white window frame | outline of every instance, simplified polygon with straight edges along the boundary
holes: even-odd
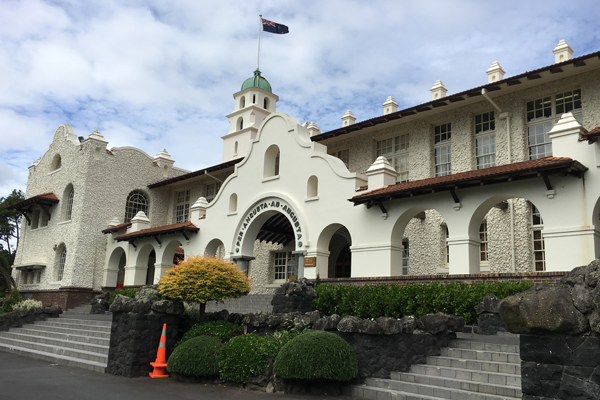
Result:
[[[480,248],[479,252],[480,256],[480,268],[489,268],[489,244],[488,225],[485,219],[481,224],[479,230]]]
[[[409,134],[403,134],[390,138],[376,141],[375,146],[375,158],[383,155],[387,159],[397,172],[396,182],[405,182],[409,181],[409,157],[410,145],[409,141],[410,137]]]
[[[220,188],[222,184],[221,182],[214,182],[205,185],[205,189],[204,191],[206,200],[210,203],[214,198],[220,189]]]
[[[569,91],[547,96],[526,102],[526,114],[527,142],[529,154],[529,159],[536,159],[549,156],[552,156],[552,144],[550,139],[548,133],[564,112],[571,112],[576,119],[582,124],[582,112],[581,89],[574,89]],[[566,97],[570,99],[565,101]]]
[[[125,222],[129,222],[136,216],[139,211],[143,211],[148,218],[149,216],[149,202],[148,198],[145,194],[141,192],[136,190],[129,193],[127,197],[126,206],[125,218]]]
[[[496,165],[495,133],[495,115],[494,111],[483,113],[475,116],[475,133],[476,159],[477,169],[488,168]]]
[[[451,123],[446,123],[434,127],[434,171],[436,177],[440,176],[451,175]]]
[[[66,260],[67,252],[66,246],[63,245],[61,248],[61,252],[58,259],[57,266],[57,281],[62,281],[64,276],[64,272]]]
[[[291,276],[297,275],[297,265],[296,256],[290,251],[284,252],[273,252],[273,269],[274,273],[273,282],[276,283],[283,282],[287,282]],[[296,263],[296,269],[290,269],[288,265],[290,260],[294,259]]]
[[[540,272],[546,270],[545,255],[545,245],[542,233],[543,227],[543,220],[540,212],[532,202],[531,205],[531,218],[532,243],[533,265],[533,272]],[[539,243],[538,247],[535,243]]]
[[[66,221],[71,220],[72,218],[73,203],[74,197],[74,190],[71,186],[71,189],[68,194],[66,207],[65,218]]]
[[[408,275],[410,260],[409,240],[410,239],[406,238],[402,241],[403,248],[402,257],[402,272],[401,272],[403,276]]]
[[[175,196],[174,217],[174,223],[178,223],[185,222],[189,220],[190,199],[190,190],[185,190],[183,191],[175,192]]]

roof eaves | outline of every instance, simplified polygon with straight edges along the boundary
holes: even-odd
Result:
[[[229,168],[242,161],[245,158],[243,157],[203,169],[195,171],[175,177],[153,183],[148,185],[148,188],[151,189],[167,185],[185,180],[204,175],[204,174],[218,171]]]

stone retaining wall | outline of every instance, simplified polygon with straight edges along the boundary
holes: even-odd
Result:
[[[274,294],[256,294],[254,295],[249,295],[233,299],[228,299],[223,302],[209,301],[206,305],[206,312],[217,312],[225,309],[232,313],[246,314],[260,312],[273,312],[273,307],[271,303]]]
[[[13,327],[21,327],[25,324],[32,323],[36,321],[45,320],[50,317],[57,317],[63,312],[59,306],[52,306],[27,310],[15,310],[4,314],[0,314],[0,331],[7,331]]]

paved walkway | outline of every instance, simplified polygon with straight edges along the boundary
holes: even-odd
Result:
[[[5,400],[21,400],[26,399],[39,400],[108,400],[185,400],[189,399],[234,400],[242,399],[247,400],[269,399],[276,400],[288,400],[309,399],[313,400],[330,399],[333,396],[306,396],[278,394],[267,394],[263,392],[252,392],[239,388],[223,386],[185,383],[169,378],[165,379],[135,378],[127,378],[94,372],[82,369],[52,364],[48,362],[0,351],[0,399]],[[347,396],[334,396],[335,400],[350,400],[355,398]]]

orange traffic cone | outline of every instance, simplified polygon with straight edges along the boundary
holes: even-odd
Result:
[[[163,324],[162,334],[160,340],[159,347],[157,353],[157,357],[155,362],[151,362],[150,365],[154,367],[154,371],[148,374],[152,378],[165,378],[169,377],[166,371],[167,364],[166,359],[166,324]]]

